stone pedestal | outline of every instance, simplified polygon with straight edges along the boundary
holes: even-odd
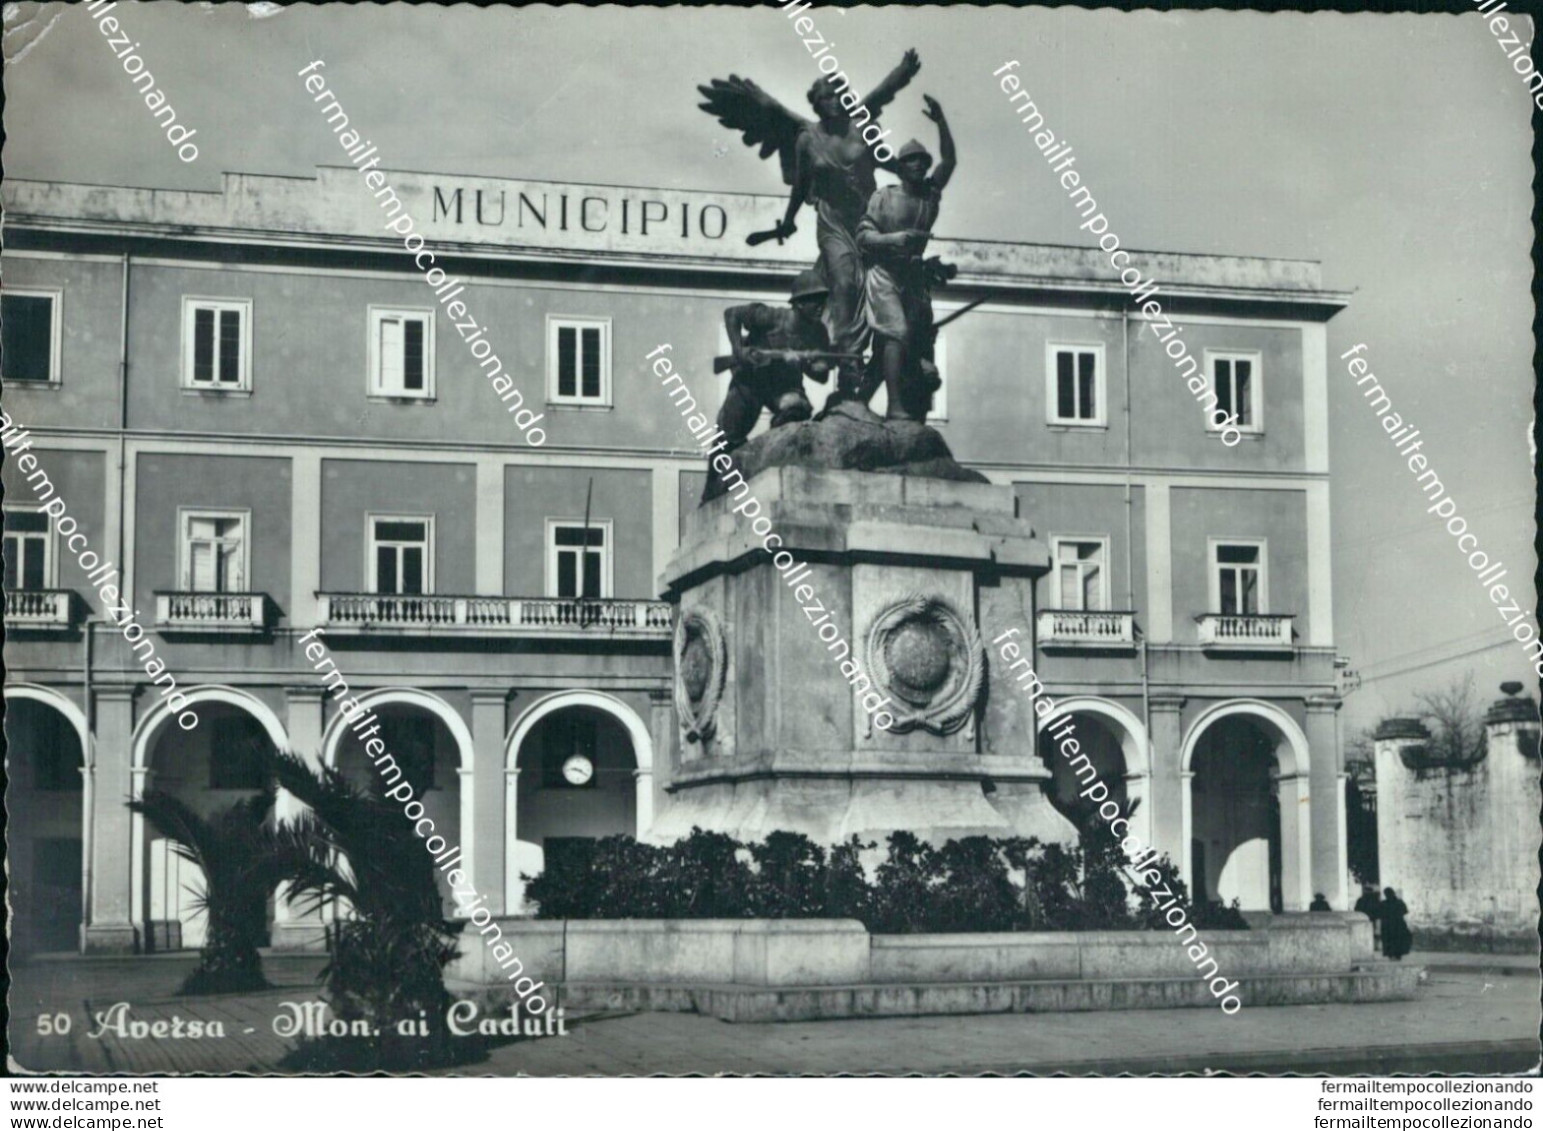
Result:
[[[1074,839],[1072,827],[1051,808],[1043,788],[1051,775],[1035,753],[1035,717],[989,640],[1012,628],[1025,657],[1033,657],[1034,579],[1048,570],[1048,554],[1026,521],[1016,517],[1010,487],[884,474],[783,467],[765,471],[689,515],[683,544],[660,580],[665,597],[681,604],[675,643],[675,697],[681,735],[667,785],[670,800],[653,827],[654,839],[675,840],[696,825],[752,841],[777,830],[801,832],[822,845],[906,829],[933,842],[974,834]]]

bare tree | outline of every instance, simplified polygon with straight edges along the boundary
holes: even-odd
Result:
[[[1468,765],[1482,759],[1486,748],[1486,733],[1472,673],[1437,690],[1416,695],[1417,714],[1431,732],[1432,739],[1429,745],[1429,762],[1440,765]]]

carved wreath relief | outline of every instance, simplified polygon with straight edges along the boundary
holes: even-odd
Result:
[[[716,730],[716,713],[724,687],[727,654],[724,634],[716,615],[705,607],[682,612],[676,623],[673,646],[675,707],[686,742],[705,743]]]
[[[952,734],[970,722],[983,685],[984,653],[979,633],[969,619],[942,597],[908,594],[876,615],[868,634],[865,659],[876,688],[896,702],[890,710],[896,722],[889,730],[901,734],[919,727],[940,735]]]

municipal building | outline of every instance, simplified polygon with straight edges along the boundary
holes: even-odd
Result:
[[[746,246],[746,234],[776,225],[784,198],[399,172],[387,177],[540,422],[545,442],[529,444],[354,168],[324,166],[310,179],[228,173],[217,192],[5,181],[4,406],[97,557],[118,567],[122,592],[199,722],[186,730],[135,652],[12,457],[4,502],[9,848],[15,946],[24,951],[152,951],[201,945],[200,876],[124,804],[154,786],[212,813],[260,787],[249,751],[270,743],[367,781],[373,769],[297,642],[318,627],[333,657],[493,911],[517,912],[526,875],[579,838],[648,833],[672,803],[682,741],[672,693],[673,610],[657,583],[705,484],[702,455],[644,358],[662,342],[707,412],[727,389],[710,360],[727,350],[722,309],[741,302],[784,302],[792,275],[815,260],[812,224],[785,245]],[[961,462],[1012,490],[1051,558],[1023,628],[1048,691],[1069,710],[1101,777],[1137,803],[1132,830],[1177,861],[1194,891],[1250,909],[1304,910],[1316,891],[1347,907],[1345,800],[1331,579],[1325,323],[1345,305],[1310,261],[1134,252],[1244,439],[1225,447],[1097,249],[941,238],[932,245],[960,274],[937,298],[938,318],[978,298],[985,301],[941,333],[933,422]],[[316,925],[275,899],[270,932],[274,946],[315,945]],[[1057,758],[1054,803],[1075,799]]]

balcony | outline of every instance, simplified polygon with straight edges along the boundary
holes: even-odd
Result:
[[[1052,650],[1059,648],[1083,650],[1135,650],[1134,612],[1115,611],[1041,610],[1036,619],[1037,642],[1040,647]]]
[[[574,639],[599,636],[668,640],[673,630],[673,606],[665,602],[641,600],[419,595],[390,595],[355,593],[318,593],[319,621],[329,627],[364,631],[381,630],[408,635],[533,636]]]
[[[164,634],[201,634],[259,633],[268,629],[274,609],[272,600],[264,593],[225,593],[170,591],[155,591],[156,609],[156,627]]]
[[[75,625],[79,606],[74,590],[50,589],[24,589],[20,590],[6,590],[4,607],[7,629],[11,631],[54,632],[69,632]]]
[[[1196,615],[1199,643],[1204,650],[1216,652],[1290,652],[1293,648],[1293,615],[1267,615],[1257,614],[1241,615],[1208,613]]]

